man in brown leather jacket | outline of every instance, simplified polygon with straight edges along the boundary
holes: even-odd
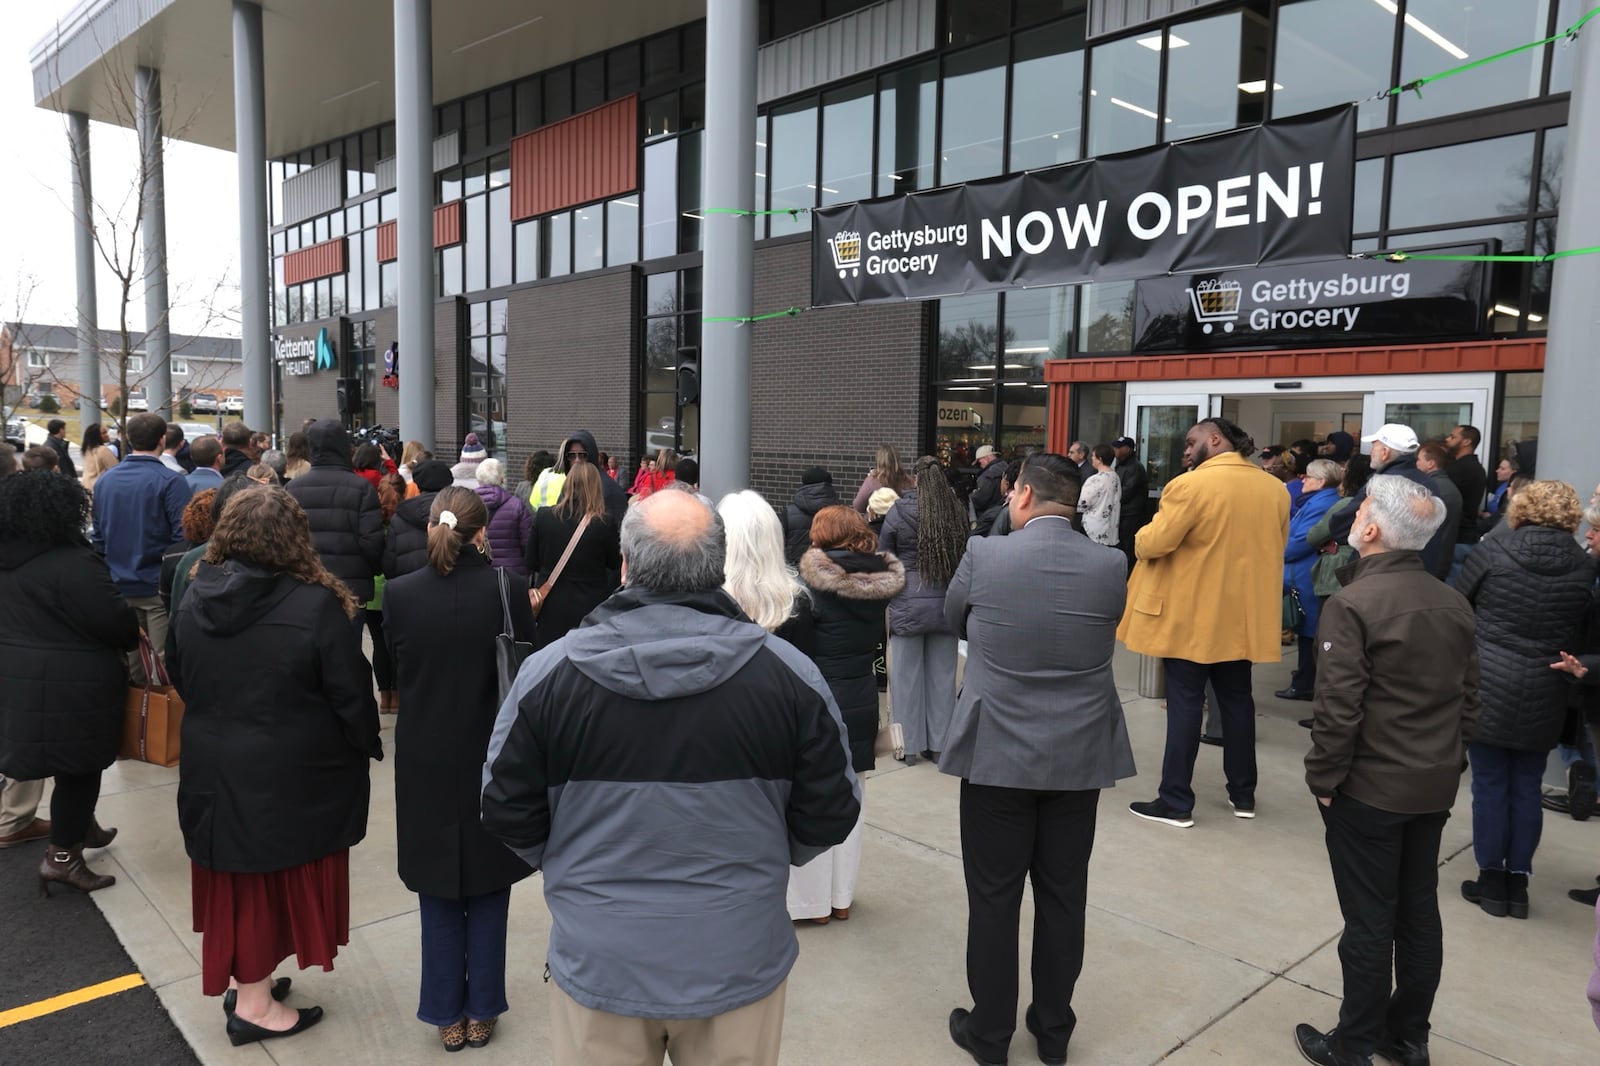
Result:
[[[1338,573],[1345,586],[1327,601],[1317,633],[1318,681],[1313,709],[1312,749],[1305,759],[1307,784],[1321,806],[1333,876],[1345,925],[1339,948],[1345,990],[1337,1028],[1326,1034],[1304,1023],[1295,1030],[1296,1043],[1307,1060],[1324,1066],[1367,1066],[1374,1050],[1401,1066],[1428,1066],[1428,1020],[1442,967],[1442,929],[1437,901],[1437,870],[1442,830],[1455,800],[1479,709],[1474,612],[1464,597],[1430,575],[1418,554],[1445,518],[1444,502],[1413,480],[1381,475],[1372,477],[1348,539],[1361,558]]]

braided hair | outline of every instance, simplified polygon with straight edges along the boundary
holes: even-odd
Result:
[[[955,494],[938,460],[930,456],[922,456],[914,465],[919,502],[919,521],[917,533],[918,570],[925,583],[943,586],[948,584],[954,575],[964,553],[970,530],[967,514]]]
[[[1256,452],[1254,439],[1236,424],[1225,418],[1214,416],[1201,419],[1196,425],[1211,425],[1228,441],[1232,449],[1242,457],[1247,458]]]

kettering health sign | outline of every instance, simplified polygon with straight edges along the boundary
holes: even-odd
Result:
[[[812,304],[822,306],[896,301],[1017,288],[1145,278],[1160,274],[1328,258],[1348,251],[1352,221],[1355,119],[1350,106],[1244,129],[1017,175],[817,210],[813,214]]]
[[[1317,346],[1338,347],[1380,341],[1473,337],[1482,334],[1487,321],[1488,271],[1482,262],[1356,260],[1343,259],[1258,270],[1231,270],[1140,280],[1134,296],[1134,352],[1179,352]],[[1485,255],[1490,246],[1481,244],[1428,249],[1438,254]]]

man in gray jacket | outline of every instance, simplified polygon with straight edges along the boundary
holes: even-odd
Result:
[[[859,816],[860,798],[841,715],[822,676],[808,658],[748,620],[723,590],[725,538],[720,518],[690,492],[658,492],[628,511],[620,532],[625,587],[592,612],[583,625],[529,658],[499,713],[483,773],[482,820],[485,827],[542,874],[553,925],[547,954],[555,1064],[660,1063],[664,1047],[678,1066],[735,1061],[767,1066],[777,1063],[787,977],[799,950],[785,902],[790,864],[803,865],[849,835]]]
[[[1374,1050],[1399,1066],[1428,1066],[1429,1016],[1442,971],[1442,928],[1437,899],[1440,839],[1457,791],[1479,711],[1476,617],[1464,595],[1428,575],[1420,553],[1445,519],[1445,503],[1425,486],[1405,477],[1378,475],[1368,482],[1348,539],[1361,558],[1338,572],[1344,586],[1323,607],[1317,638],[1318,662],[1311,749],[1305,760],[1305,780],[1321,807],[1332,874],[1345,924],[1339,947],[1344,994],[1336,1030],[1325,1033],[1306,1023],[1295,1027],[1295,1041],[1306,1060],[1324,1066],[1369,1066]]]
[[[1116,630],[1126,602],[1126,560],[1119,550],[1093,542],[1070,527],[1081,483],[1074,463],[1057,453],[1026,458],[1010,498],[1011,535],[972,540],[945,596],[946,621],[969,640],[966,671],[939,770],[961,778],[960,823],[969,909],[967,976],[974,1007],[951,1012],[951,1039],[980,1063],[1005,1063],[1016,1020],[1019,910],[1025,877],[1033,877],[1035,915],[1032,957],[1033,995],[1025,1020],[1045,1064],[1064,1063],[1076,1019],[1070,1002],[1083,960],[1087,879],[1099,791],[1137,772],[1111,666]]]

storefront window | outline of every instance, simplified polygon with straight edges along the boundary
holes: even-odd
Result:
[[[1567,133],[1566,127],[1556,127],[1545,130],[1543,151],[1537,185],[1537,211],[1559,211]]]
[[[642,248],[644,259],[659,258],[676,254],[678,225],[677,178],[677,140],[668,140],[644,148],[644,164]]]
[[[1044,360],[1066,358],[1070,355],[1075,309],[1074,291],[1070,286],[1009,291],[1005,296],[1005,355],[1000,376],[1010,379],[1042,377]]]
[[[543,275],[547,277],[563,276],[572,272],[572,222],[570,213],[562,212],[548,217],[542,238],[544,257]]]
[[[1080,158],[1084,20],[1081,16],[1044,27],[1016,39],[1012,77],[1010,153],[1008,169],[1013,172],[1045,167]]]
[[[1480,0],[1407,0],[1401,63],[1401,83],[1452,68],[1473,59],[1483,58],[1544,37],[1547,31],[1548,0],[1536,0],[1513,3],[1485,3]],[[1401,94],[1398,115],[1401,123],[1477,109],[1538,96],[1543,51],[1538,49],[1513,55],[1452,77],[1448,91]]]
[[[1273,117],[1281,118],[1368,97],[1390,86],[1396,5],[1368,0],[1302,0],[1283,4],[1278,9],[1273,98]],[[1378,128],[1387,122],[1388,99],[1364,102],[1357,113],[1358,129]]]
[[[696,131],[678,138],[678,194],[680,203],[698,205],[702,194],[705,141],[703,133]],[[689,253],[701,250],[701,215],[685,209],[678,216],[679,232],[678,253]],[[801,220],[806,231],[810,228],[809,216],[804,216]]]
[[[698,374],[700,295],[700,272],[699,268],[651,275],[645,279],[644,363],[640,375],[642,422],[640,444],[641,454],[652,456],[663,447],[690,454],[698,449],[699,429]],[[622,472],[631,481],[635,471]]]
[[[507,426],[508,412],[506,381],[506,356],[508,337],[508,307],[505,299],[473,303],[469,309],[469,335],[466,395],[470,431],[476,433],[490,455],[503,459],[512,445],[511,434]]]
[[[539,251],[539,238],[540,222],[535,218],[516,223],[514,229],[515,251],[515,281],[519,283],[538,279],[540,262]]]
[[[1487,463],[1491,463],[1509,450],[1522,454],[1527,454],[1526,446],[1537,442],[1539,436],[1542,383],[1542,372],[1513,372],[1504,374],[1504,398],[1500,413],[1499,447]],[[1579,485],[1580,495],[1588,487]]]
[[[942,381],[969,382],[977,380],[991,381],[995,376],[998,325],[997,296],[990,294],[947,298],[939,301],[939,326],[937,376]]]
[[[1091,55],[1089,122],[1089,156],[1104,155],[1149,145],[1156,141],[1156,131],[1161,53],[1164,44],[1162,30],[1151,30],[1138,37],[1125,39],[1093,48]]]
[[[376,392],[378,385],[378,376],[376,370],[376,334],[375,323],[369,320],[350,323],[350,348],[347,353],[348,365],[362,381],[362,410],[351,420],[355,428],[376,425]]]
[[[1003,140],[1007,45],[1005,41],[999,41],[947,58],[945,67],[941,147],[940,184],[948,185],[998,175],[1004,171]]]
[[[1074,384],[1072,388],[1072,406],[1071,431],[1073,438],[1087,443],[1091,448],[1099,444],[1107,444],[1122,435],[1124,422],[1125,385],[1120,382]]]
[[[606,264],[610,266],[635,262],[638,258],[639,236],[639,209],[636,195],[628,195],[612,201],[606,205],[607,223],[607,241]]]
[[[489,254],[488,287],[495,288],[510,284],[513,278],[510,212],[510,187],[497,187],[488,194]]]
[[[574,210],[574,248],[573,273],[599,269],[604,266],[605,243],[604,234],[604,204],[592,204]]]
[[[488,246],[487,196],[477,195],[466,199],[463,212],[465,217],[463,257],[465,268],[464,292],[477,292],[486,287]]]
[[[771,209],[778,212],[793,209],[809,209],[815,205],[817,116],[814,103],[807,101],[775,110],[772,114],[770,143]],[[773,237],[791,233],[809,232],[811,224],[810,216],[803,212],[794,216],[780,214],[770,218],[770,232]]]
[[[880,81],[878,124],[878,174],[876,193],[880,195],[910,192],[933,187],[936,120],[936,64],[927,63],[884,76]]]
[[[1086,284],[1080,287],[1080,322],[1081,350],[1085,353],[1123,352],[1131,350],[1134,282],[1115,282]]]
[[[1381,228],[1381,204],[1385,163],[1383,157],[1358,161],[1356,165],[1353,219],[1353,233],[1374,232]]]
[[[1002,459],[1007,460],[1017,457],[1029,448],[1042,448],[1046,445],[1047,425],[1047,388],[1041,383],[1006,385],[1001,387],[1001,419],[996,448]]]
[[[825,94],[823,104],[822,176],[819,185],[820,202],[823,206],[870,198],[873,194],[872,158],[873,84],[870,80]]]
[[[348,236],[346,252],[348,265],[346,311],[360,311],[364,309],[363,303],[365,292],[363,281],[364,260],[361,253],[362,241],[362,234],[358,232]]]
[[[1171,121],[1163,126],[1162,140],[1176,140],[1258,123],[1264,118],[1269,27],[1266,17],[1250,9],[1174,26],[1169,32],[1166,112]]]
[[[438,274],[438,285],[436,292],[442,296],[453,296],[462,293],[463,261],[463,248],[460,244],[439,250],[436,259]]]
[[[1395,155],[1390,195],[1389,224],[1391,229],[1405,228],[1521,214],[1528,210],[1532,180],[1529,164],[1533,157],[1534,135],[1529,133]],[[1461,180],[1463,175],[1470,175],[1472,180]]]

